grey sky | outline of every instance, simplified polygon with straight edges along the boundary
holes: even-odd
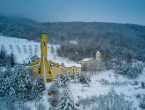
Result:
[[[77,21],[94,22],[92,21],[101,22],[106,22],[125,23],[129,23],[145,25],[145,0],[0,0],[0,13],[1,15],[5,15],[23,17],[35,20],[35,21],[46,22],[53,22],[62,21],[66,22],[73,21]]]

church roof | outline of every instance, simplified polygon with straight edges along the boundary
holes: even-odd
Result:
[[[86,60],[86,62],[92,60],[94,58],[85,58],[81,61],[85,62]]]
[[[62,63],[66,66],[64,67],[74,67],[72,66],[78,67],[82,67],[81,64],[71,63]]]

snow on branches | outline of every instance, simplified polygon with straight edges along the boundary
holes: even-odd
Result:
[[[96,95],[90,97],[82,98],[78,100],[77,105],[81,105],[84,107],[82,108],[89,107],[89,109],[92,108],[92,110],[131,110],[132,108],[132,106],[133,102],[130,102],[124,99],[124,95],[122,94],[118,95],[113,88],[107,93],[109,94],[103,95],[96,96]]]
[[[66,72],[64,72],[59,75],[58,73],[55,79],[54,78],[54,82],[56,83],[57,86],[58,84],[58,87],[64,86],[65,87],[70,81],[69,74]]]
[[[57,104],[55,108],[53,109],[58,110],[74,110],[75,109],[73,99],[72,101],[72,96],[69,90],[68,89],[64,89],[61,96],[60,97],[57,102]]]
[[[143,65],[139,63],[134,63],[136,64],[129,65],[125,65],[119,66],[115,69],[115,73],[124,75],[124,78],[126,76],[130,79],[135,79],[136,78],[142,73],[143,69]]]

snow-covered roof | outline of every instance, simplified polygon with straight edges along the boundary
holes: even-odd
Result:
[[[71,63],[62,63],[66,66],[64,67],[74,67],[72,66],[78,67],[82,67],[81,64]]]
[[[34,64],[36,65],[28,66],[28,68],[30,68],[40,65],[38,64]]]
[[[93,59],[94,58],[85,58],[81,61],[89,61]]]
[[[98,50],[97,53],[100,53]]]
[[[77,41],[76,40],[72,40],[72,41],[69,42],[76,45],[77,43]]]

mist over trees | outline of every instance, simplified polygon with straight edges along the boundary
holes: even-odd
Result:
[[[36,22],[28,19],[0,16],[1,21],[0,22],[0,31],[1,35],[9,36],[13,37],[26,38],[27,40],[31,40],[40,41],[40,37],[41,33],[47,33],[48,39],[48,43],[55,44],[60,44],[60,48],[57,49],[57,54],[62,57],[67,57],[71,60],[75,61],[79,61],[83,59],[83,58],[92,57],[94,58],[97,50],[101,52],[103,62],[105,62],[105,65],[109,65],[108,61],[114,59],[116,59],[116,63],[120,66],[119,62],[122,61],[126,61],[127,63],[131,63],[133,59],[135,59],[141,61],[145,61],[145,48],[144,50],[145,44],[145,26],[138,25],[134,24],[126,24],[98,22],[57,22],[49,23],[51,22],[44,23]],[[69,41],[73,41],[77,43],[74,43]]]

